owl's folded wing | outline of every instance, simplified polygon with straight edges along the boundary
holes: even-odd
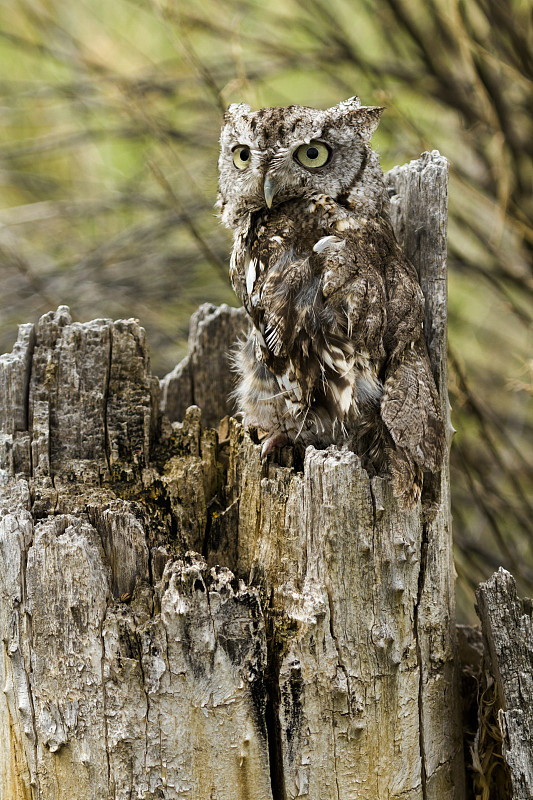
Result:
[[[438,397],[423,340],[420,338],[413,346],[405,349],[399,357],[387,365],[381,403],[381,416],[396,445],[406,452],[421,469],[429,471],[436,471],[440,469],[444,455],[445,443],[444,429]]]

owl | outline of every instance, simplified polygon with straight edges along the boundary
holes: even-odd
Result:
[[[333,443],[353,448],[370,474],[389,478],[401,508],[411,510],[420,498],[424,472],[438,473],[445,453],[445,439],[439,401],[423,334],[424,301],[415,270],[396,242],[388,212],[389,201],[377,155],[368,144],[384,109],[363,106],[355,96],[325,111],[301,106],[264,108],[254,112],[246,104],[233,104],[227,109],[221,134],[218,205],[222,222],[235,233],[230,268],[230,279],[251,320],[250,332],[234,354],[238,381],[235,395],[245,423],[266,432],[261,452],[265,458],[272,449],[290,442],[323,447]]]

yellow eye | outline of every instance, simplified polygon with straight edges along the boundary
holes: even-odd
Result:
[[[308,168],[318,168],[324,166],[330,158],[330,149],[324,143],[314,140],[313,140],[308,144],[303,144],[296,151],[295,156],[299,163]]]
[[[240,145],[233,150],[233,160],[234,164],[238,169],[242,170],[246,168],[249,164],[251,159],[251,152],[249,147]]]

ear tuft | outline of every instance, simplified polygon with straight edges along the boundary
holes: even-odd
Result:
[[[244,116],[250,112],[251,108],[248,104],[242,103],[234,103],[229,105],[225,112],[224,117],[225,121],[234,120],[239,117]]]
[[[357,113],[357,121],[359,128],[359,133],[364,140],[368,142],[372,137],[379,124],[380,118],[384,110],[384,107],[360,107]]]
[[[383,107],[362,106],[358,97],[354,96],[342,102],[328,110],[329,114],[336,119],[340,121],[344,119],[346,124],[354,128],[364,141],[368,142],[378,126],[381,115],[384,109]]]

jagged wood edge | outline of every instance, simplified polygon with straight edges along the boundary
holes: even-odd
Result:
[[[498,719],[502,740],[502,752],[510,771],[514,800],[529,800],[533,795],[533,624],[531,599],[520,600],[515,581],[511,574],[501,567],[489,580],[479,585],[476,591],[477,605],[491,671],[497,685],[500,704]]]

